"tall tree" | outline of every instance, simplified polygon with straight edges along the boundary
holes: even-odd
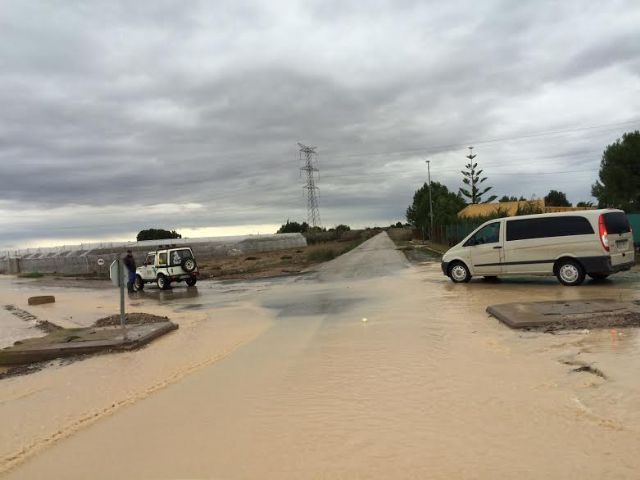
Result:
[[[545,205],[546,206],[569,207],[573,206],[568,200],[565,193],[560,191],[554,190],[550,190],[548,194],[544,197]]]
[[[478,163],[474,161],[477,155],[473,153],[473,147],[469,147],[469,153],[466,157],[469,161],[469,163],[465,165],[466,170],[460,171],[463,175],[463,182],[468,188],[461,187],[459,192],[473,204],[482,203],[487,203],[491,202],[497,198],[496,194],[491,196],[486,200],[482,202],[482,196],[491,190],[494,187],[483,187],[482,185],[487,179],[487,177],[481,177],[483,170],[477,170]]]
[[[640,131],[636,131],[626,133],[613,144],[607,146],[603,154],[600,165],[599,178],[592,187],[592,195],[597,198],[599,208],[610,207],[618,208],[630,212],[640,212]]]
[[[457,217],[457,213],[465,207],[465,201],[461,196],[449,191],[446,186],[437,182],[432,182],[431,186],[434,220],[434,225],[443,225],[454,222]],[[429,187],[426,182],[423,186],[414,193],[413,202],[407,209],[406,214],[407,221],[424,233],[430,231]]]

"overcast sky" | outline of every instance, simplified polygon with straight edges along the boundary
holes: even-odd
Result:
[[[307,219],[295,142],[318,146],[320,210],[323,225],[385,225],[402,219],[415,191],[426,179],[426,159],[431,160],[431,177],[457,192],[468,145],[473,145],[495,194],[543,196],[552,188],[565,191],[571,201],[589,200],[603,149],[626,131],[640,128],[640,4],[637,0],[600,2],[572,1],[356,1],[342,0],[245,2],[241,0],[191,1],[139,0],[135,1],[3,0],[0,5],[0,247],[44,246],[81,241],[134,238],[139,229],[151,227],[174,228],[190,236],[271,232],[287,219]]]

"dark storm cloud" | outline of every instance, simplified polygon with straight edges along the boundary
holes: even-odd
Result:
[[[4,5],[0,23],[0,222],[3,230],[0,246],[57,232],[59,238],[129,235],[145,223],[160,222],[171,228],[247,224],[275,224],[305,215],[295,142],[318,145],[323,222],[365,224],[401,219],[414,191],[425,181],[425,158],[430,158],[434,179],[457,190],[467,142],[476,142],[478,156],[498,194],[544,195],[550,188],[565,190],[572,201],[587,200],[603,148],[637,123],[640,31],[640,10],[634,2],[586,7],[583,2],[446,2],[243,2],[53,2],[24,1]],[[51,207],[58,209],[53,217],[37,213]],[[116,213],[136,207],[134,218]],[[151,205],[172,204],[166,214]]]

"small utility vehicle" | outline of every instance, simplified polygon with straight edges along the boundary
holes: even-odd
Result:
[[[155,282],[160,289],[169,289],[172,282],[180,282],[184,280],[189,287],[193,286],[197,283],[198,271],[197,264],[190,247],[172,245],[170,246],[161,246],[155,251],[148,253],[144,264],[136,269],[136,276],[134,286],[135,290],[143,290],[145,283]]]

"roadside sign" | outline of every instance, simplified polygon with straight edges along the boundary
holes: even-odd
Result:
[[[119,287],[120,292],[120,320],[123,331],[123,343],[127,337],[125,326],[125,312],[124,289],[128,279],[127,270],[124,266],[121,259],[115,259],[110,266],[110,277],[113,285]]]
[[[97,261],[98,266],[104,266],[105,262],[104,259],[100,258]]]
[[[118,287],[122,287],[126,284],[127,280],[126,275],[126,270],[121,264],[120,260],[114,260],[110,266],[110,278],[113,285]]]

